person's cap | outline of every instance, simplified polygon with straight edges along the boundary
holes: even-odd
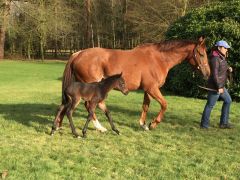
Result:
[[[221,41],[216,42],[215,46],[219,46],[223,47],[227,49],[230,48],[229,44],[225,41],[223,40],[219,40]]]

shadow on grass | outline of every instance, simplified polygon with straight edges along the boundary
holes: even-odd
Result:
[[[56,111],[57,107],[55,104],[0,104],[0,113],[4,118],[5,120],[10,121],[15,121],[26,126],[33,127],[37,130],[38,128],[39,130],[39,125],[47,126],[51,126],[53,121],[49,119],[49,117],[54,115]],[[37,123],[38,125],[35,124]]]
[[[113,121],[117,124],[123,126],[129,127],[136,131],[142,130],[139,124],[139,120],[141,113],[141,109],[137,110],[132,110],[128,108],[125,108],[113,105],[108,105],[109,110],[113,113],[115,114],[113,117]],[[199,124],[200,120],[197,116],[193,116],[192,112],[186,113],[185,112],[181,114],[177,111],[166,111],[166,113],[163,119],[160,124],[158,124],[159,127],[163,123],[167,123],[175,126],[176,125],[183,127],[188,126],[199,127]],[[150,106],[148,113],[147,114],[146,123],[148,126],[151,121],[157,116],[158,112],[157,110],[152,111]],[[133,118],[125,120],[120,118],[117,118],[121,120],[115,120],[114,117],[118,114],[123,117]],[[200,118],[200,113],[199,116]]]
[[[26,126],[35,128],[37,131],[42,131],[40,127],[40,130],[39,130],[39,126],[50,129],[52,125],[54,116],[55,116],[58,106],[57,104],[0,104],[0,115],[2,115],[5,120],[10,121],[14,121],[18,123],[22,124]],[[136,131],[142,130],[139,125],[139,120],[141,112],[141,109],[137,110],[128,108],[124,108],[117,105],[107,105],[112,115],[113,120],[116,125],[124,126],[132,129]],[[177,111],[175,112],[167,112],[167,114],[163,120],[163,123],[169,123],[173,125],[177,124],[181,126],[185,126],[190,124],[197,127],[196,119],[191,122],[188,120],[192,118],[192,114],[190,113],[186,116],[180,116]],[[87,118],[87,113],[85,109],[83,104],[81,103],[76,110],[73,115],[73,119],[82,119],[85,121]],[[153,112],[150,107],[147,117],[146,122],[148,125],[158,113],[155,111]],[[108,120],[102,111],[98,110],[96,115],[101,117],[99,121],[103,122]],[[161,124],[158,125],[161,126]]]

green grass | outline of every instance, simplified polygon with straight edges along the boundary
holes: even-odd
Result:
[[[109,130],[105,134],[95,131],[91,122],[86,139],[79,139],[73,138],[67,119],[64,119],[64,129],[57,132],[53,137],[49,136],[53,119],[58,106],[61,101],[61,78],[65,64],[61,62],[36,62],[14,61],[1,61],[0,66],[0,173],[7,170],[7,179],[240,179],[240,126],[239,121],[240,103],[233,103],[231,109],[231,121],[237,126],[231,130],[222,130],[218,128],[221,106],[222,102],[218,102],[211,116],[211,127],[208,131],[199,129],[199,123],[206,100],[187,98],[169,95],[165,95],[168,102],[168,108],[163,121],[155,130],[147,132],[142,131],[138,124],[143,97],[143,92],[131,92],[127,97],[113,90],[108,96],[107,103],[116,126],[121,132],[120,137],[111,131],[104,114],[97,110],[97,115],[104,126]],[[80,133],[87,116],[82,102],[73,116],[78,133]],[[156,102],[152,101],[147,119],[148,123],[154,118],[160,107]]]

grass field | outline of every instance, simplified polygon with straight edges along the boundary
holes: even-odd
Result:
[[[108,96],[107,103],[116,126],[121,132],[120,137],[111,131],[105,116],[98,110],[97,115],[104,126],[109,130],[105,133],[101,133],[93,129],[92,123],[90,123],[86,140],[73,138],[67,119],[64,120],[64,129],[56,133],[53,137],[49,136],[52,123],[56,110],[61,100],[61,77],[65,64],[61,62],[36,62],[14,61],[1,61],[0,66],[0,174],[2,178],[11,179],[103,179],[231,179],[240,179],[240,124],[239,120],[240,108],[240,103],[233,103],[231,109],[231,122],[235,124],[235,128],[230,130],[223,130],[218,128],[221,105],[219,101],[212,113],[211,120],[211,127],[208,131],[199,129],[200,118],[206,100],[180,97],[166,94],[166,98],[168,102],[168,109],[162,123],[154,130],[148,132],[142,131],[138,124],[143,96],[142,92],[131,92],[127,97],[113,90]],[[85,122],[87,115],[82,102],[73,116],[79,134]],[[156,102],[152,102],[148,116],[148,123],[154,118],[160,107]]]

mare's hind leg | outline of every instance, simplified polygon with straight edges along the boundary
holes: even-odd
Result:
[[[69,120],[69,121],[73,135],[74,135],[78,138],[80,137],[78,133],[76,131],[74,124],[73,125],[72,115],[75,109],[80,102],[80,97],[74,97],[73,99],[69,96],[68,95],[69,101],[70,103],[68,104],[67,111],[66,113]]]
[[[103,111],[108,119],[109,122],[113,131],[115,131],[119,136],[120,133],[117,129],[114,124],[111,116],[109,110],[108,110],[104,101],[103,101],[99,103],[98,102],[98,107]]]
[[[95,113],[93,113],[93,122],[94,126],[98,131],[102,132],[106,132],[108,130],[106,128],[101,125],[97,118]],[[89,114],[89,102],[86,101],[85,104],[85,106]]]
[[[139,120],[139,123],[141,127],[145,130],[149,130],[148,126],[146,124],[146,116],[149,108],[150,102],[151,101],[150,98],[149,94],[146,92],[144,92],[144,99],[142,107],[142,111],[141,116]]]
[[[151,96],[152,97],[160,103],[161,107],[161,109],[158,114],[156,118],[149,124],[149,128],[152,129],[156,128],[157,124],[159,124],[161,121],[167,108],[167,103],[163,96],[162,95],[158,87],[152,87],[154,88],[150,88],[152,89],[148,92]]]
[[[53,135],[56,130],[58,130],[58,129],[61,125],[61,117],[63,113],[63,111],[65,115],[66,108],[66,104],[61,104],[59,107],[54,120],[52,128],[50,135]]]

